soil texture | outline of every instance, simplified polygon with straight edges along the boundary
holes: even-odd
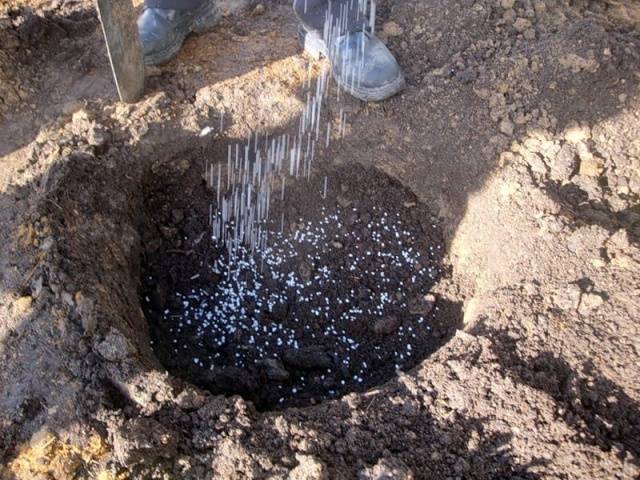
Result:
[[[174,61],[147,70],[145,96],[136,104],[118,103],[94,5],[86,0],[12,0],[0,2],[0,479],[46,478],[315,479],[636,479],[640,474],[640,93],[640,6],[633,0],[379,0],[376,30],[406,73],[407,89],[384,103],[365,104],[332,91],[322,116],[334,126],[348,118],[328,148],[316,151],[317,168],[309,180],[286,182],[285,203],[272,202],[269,247],[225,273],[226,251],[209,238],[209,206],[217,197],[201,178],[206,166],[224,164],[227,146],[245,141],[254,131],[271,136],[295,132],[305,101],[304,83],[328,66],[301,53],[289,0],[219,1],[224,14],[213,32],[189,37]]]

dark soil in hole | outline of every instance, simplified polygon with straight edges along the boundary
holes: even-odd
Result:
[[[184,175],[172,173],[148,189],[146,204],[150,222],[143,236],[146,252],[143,280],[143,300],[156,355],[169,371],[216,393],[241,394],[262,409],[307,405],[355,391],[365,390],[389,380],[399,369],[411,368],[435,350],[448,334],[450,321],[440,312],[438,299],[430,291],[441,275],[442,249],[441,233],[433,216],[413,195],[384,174],[355,165],[327,172],[327,196],[323,198],[324,174],[287,183],[285,203],[280,201],[280,191],[272,202],[269,225],[269,249],[254,255],[247,254],[229,265],[226,250],[212,243],[208,222],[211,194],[202,177],[203,163],[199,158]]]

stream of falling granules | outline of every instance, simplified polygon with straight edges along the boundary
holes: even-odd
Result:
[[[317,373],[321,381],[327,381],[326,394],[336,395],[346,383],[363,383],[376,365],[354,360],[361,345],[363,328],[388,315],[408,311],[409,296],[433,285],[441,272],[433,258],[439,256],[440,245],[418,246],[415,231],[404,225],[399,213],[389,213],[375,207],[365,213],[355,208],[337,208],[329,213],[323,206],[321,220],[304,222],[300,220],[293,232],[269,232],[269,247],[253,255],[241,246],[236,257],[221,256],[210,268],[221,279],[215,286],[174,293],[181,308],[163,311],[162,323],[173,337],[174,354],[182,354],[190,346],[182,344],[185,332],[201,346],[207,336],[208,354],[192,357],[194,366],[206,369],[219,365],[221,358],[233,360],[233,366],[245,368],[269,358],[280,359],[287,352],[321,344],[332,360],[331,367],[325,366]],[[429,319],[422,315],[402,315],[410,321],[405,321],[392,333],[398,337],[394,351],[387,351],[384,339],[374,346],[373,361],[392,362],[397,370],[412,359],[416,336],[430,331]],[[308,385],[308,376],[303,371],[279,388],[284,391],[281,401],[304,390]]]

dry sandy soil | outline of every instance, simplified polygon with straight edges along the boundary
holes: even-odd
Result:
[[[167,226],[167,211],[149,211],[149,193],[164,182],[180,185],[186,198],[199,191],[190,177],[251,131],[282,132],[292,129],[303,105],[302,86],[309,71],[316,75],[319,67],[300,53],[288,0],[266,1],[257,11],[254,4],[227,1],[221,25],[208,35],[190,37],[174,62],[148,71],[146,95],[137,105],[117,102],[95,11],[87,0],[1,1],[0,10],[0,479],[99,478],[443,479],[636,478],[640,476],[640,7],[633,0],[382,0],[379,9],[379,30],[408,75],[406,92],[382,104],[342,103],[348,114],[346,136],[321,153],[327,168],[360,168],[392,178],[434,215],[444,238],[443,275],[431,291],[444,326],[437,331],[439,349],[381,383],[309,406],[267,410],[238,395],[215,395],[162,366],[153,351],[141,299],[141,276],[150,251],[149,225]],[[223,129],[199,138],[200,129],[217,123],[222,110],[227,118]],[[340,106],[334,102],[323,115],[336,119]],[[368,192],[384,205],[383,191]]]

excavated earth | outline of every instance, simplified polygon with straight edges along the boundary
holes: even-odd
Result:
[[[227,479],[438,479],[636,478],[640,477],[640,7],[632,0],[380,0],[378,31],[407,73],[407,88],[402,94],[379,105],[332,97],[323,115],[335,125],[342,108],[347,114],[346,133],[320,152],[318,170],[311,179],[286,185],[292,200],[273,207],[287,216],[281,236],[309,235],[313,225],[324,225],[333,236],[314,264],[292,257],[283,267],[303,277],[350,270],[343,256],[380,252],[403,255],[373,235],[386,217],[401,220],[408,244],[423,256],[416,267],[395,270],[389,278],[398,308],[384,317],[340,324],[342,302],[351,291],[359,309],[371,309],[384,284],[376,263],[356,263],[354,276],[335,273],[341,289],[322,288],[317,294],[330,299],[328,319],[344,334],[315,342],[326,325],[310,318],[320,306],[287,298],[286,308],[268,318],[293,330],[289,339],[305,346],[303,357],[270,345],[267,364],[245,335],[235,335],[232,348],[221,347],[221,338],[167,325],[167,315],[185,311],[176,294],[211,292],[224,279],[205,268],[223,255],[207,238],[207,209],[213,195],[203,179],[205,165],[223,161],[227,147],[257,130],[272,135],[294,131],[305,100],[303,84],[323,67],[299,52],[289,0],[220,2],[224,15],[214,32],[188,39],[175,61],[147,70],[145,97],[132,106],[117,102],[98,21],[90,1],[1,1],[0,17],[0,479],[137,478]],[[345,365],[347,337],[365,346],[352,356],[359,369]],[[238,349],[252,362],[235,364]],[[429,273],[416,284],[409,280],[422,270]],[[325,199],[320,187],[326,175],[329,188]]]

